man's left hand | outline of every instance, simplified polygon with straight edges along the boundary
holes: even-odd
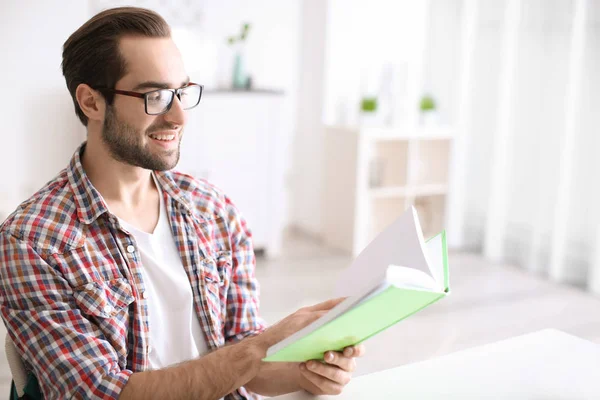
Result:
[[[336,352],[332,351],[326,352],[324,361],[313,360],[300,364],[301,379],[300,384],[302,388],[314,395],[336,395],[341,393],[343,389],[351,380],[352,374],[356,367],[355,357],[362,357],[365,353],[365,346],[361,344],[356,346],[352,346],[345,348],[343,352]]]

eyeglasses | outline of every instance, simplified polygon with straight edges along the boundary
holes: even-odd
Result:
[[[96,88],[100,93],[104,91],[139,98],[143,98],[145,102],[145,112],[149,115],[160,115],[168,112],[172,106],[175,96],[179,99],[184,110],[188,110],[194,108],[199,104],[203,90],[203,85],[191,83],[179,89],[160,89],[142,93],[106,88]]]

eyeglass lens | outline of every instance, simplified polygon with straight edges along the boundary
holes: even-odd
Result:
[[[146,95],[147,112],[150,114],[160,114],[165,112],[170,106],[174,98],[174,91],[166,89],[162,89],[151,92]],[[201,87],[197,85],[191,85],[180,89],[180,99],[183,109],[187,110],[192,108],[199,104],[201,93]]]

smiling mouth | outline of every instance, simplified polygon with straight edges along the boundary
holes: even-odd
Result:
[[[166,141],[166,142],[174,140],[176,137],[176,135],[174,134],[160,134],[156,133],[158,134],[150,134],[149,136],[153,139],[162,141]]]

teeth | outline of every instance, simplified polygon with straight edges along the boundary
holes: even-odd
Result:
[[[151,134],[150,137],[152,137],[154,139],[166,141],[170,141],[174,139],[175,137],[175,135],[157,135]]]

